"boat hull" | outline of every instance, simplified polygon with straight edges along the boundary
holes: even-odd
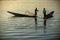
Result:
[[[38,17],[34,15],[35,16],[25,15],[27,14],[22,14],[11,12],[8,11],[8,13],[12,14],[16,17]]]
[[[44,15],[44,19],[48,19],[53,17],[53,15],[54,11],[51,12],[45,16]]]

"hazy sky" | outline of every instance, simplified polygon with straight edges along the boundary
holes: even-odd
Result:
[[[59,10],[59,5],[60,1],[58,0],[0,0],[0,7],[1,11],[0,9],[1,14],[0,12],[1,16],[3,16],[1,15],[7,16],[11,15],[7,13],[7,11],[11,11],[21,13],[23,13],[24,15],[25,11],[29,11],[33,13],[34,13],[34,9],[37,7],[39,11],[39,13],[37,14],[42,15],[42,9],[45,8],[46,8],[46,9],[48,12],[54,10],[54,11]]]
[[[60,1],[58,0],[0,0],[1,1],[23,1],[21,2],[25,1],[27,2],[34,1]]]

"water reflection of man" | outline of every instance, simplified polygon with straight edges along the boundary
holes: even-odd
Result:
[[[44,33],[46,33],[46,23],[47,19],[44,19],[43,26],[44,24]]]
[[[37,30],[37,17],[35,17],[35,30]]]
[[[44,26],[46,26],[46,19],[44,19]]]

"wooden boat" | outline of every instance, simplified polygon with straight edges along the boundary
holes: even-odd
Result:
[[[35,14],[34,15],[30,15],[22,14],[17,13],[8,11],[7,12],[12,14],[16,16],[17,17],[37,17],[37,11],[38,11],[36,7],[35,12]]]
[[[53,16],[54,11],[51,12],[45,16],[44,15],[44,19],[52,18]]]
[[[54,11],[52,11],[48,14],[46,14],[46,11],[44,7],[43,9],[44,19],[52,18],[53,16]]]
[[[37,17],[35,15],[31,16],[30,15],[22,14],[12,12],[8,11],[8,13],[10,13],[16,16],[17,17]]]

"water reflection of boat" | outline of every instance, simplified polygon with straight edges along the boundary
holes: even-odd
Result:
[[[37,17],[37,11],[38,11],[36,7],[35,12],[35,14],[34,15],[30,15],[22,14],[17,13],[8,11],[8,13],[10,13],[16,16],[17,17]]]

